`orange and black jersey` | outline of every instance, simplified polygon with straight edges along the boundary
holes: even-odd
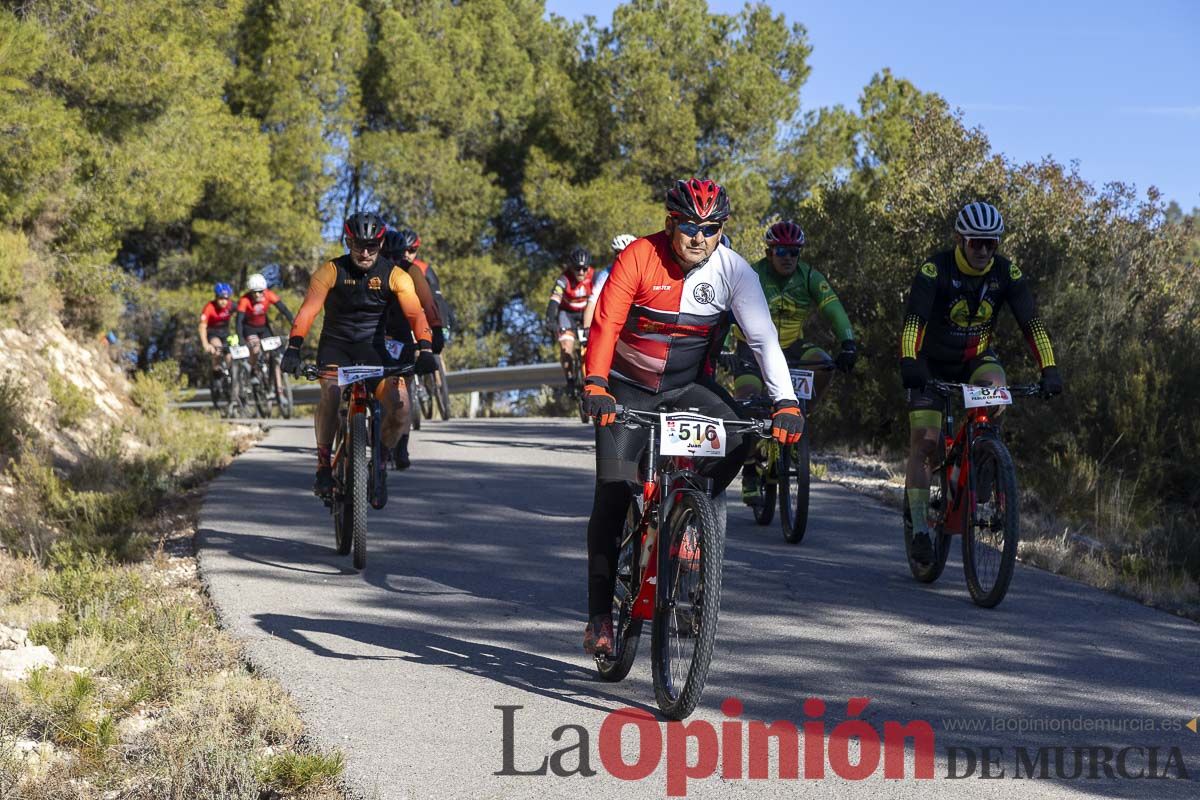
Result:
[[[1000,307],[1007,302],[1024,334],[1041,369],[1055,365],[1052,347],[1043,322],[1037,315],[1034,300],[1026,279],[1014,263],[997,254],[982,271],[973,269],[960,250],[955,248],[935,254],[922,265],[912,283],[901,341],[901,356],[915,358],[919,354],[931,360],[947,362],[967,362],[985,353],[992,344],[992,336]]]
[[[322,308],[325,312],[321,339],[331,338],[347,342],[383,341],[385,331],[387,310],[391,305],[398,304],[418,341],[431,342],[432,333],[410,276],[383,256],[366,272],[357,269],[347,254],[324,264],[313,273],[305,299],[296,316],[290,337],[304,337]]]

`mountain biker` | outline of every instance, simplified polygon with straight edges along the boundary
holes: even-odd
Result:
[[[211,355],[213,374],[220,373],[223,356],[226,366],[232,363],[230,356],[223,351],[229,334],[229,324],[234,308],[232,302],[232,287],[226,282],[218,282],[213,287],[214,297],[204,307],[200,316],[198,331],[203,349]]]
[[[590,328],[599,294],[608,278],[611,268],[606,268],[595,275],[591,292],[582,316],[582,328],[586,330]],[[615,257],[637,238],[630,234],[619,234],[612,239],[610,245]]]
[[[314,421],[318,463],[313,493],[323,497],[332,490],[331,449],[337,428],[341,392],[337,383],[336,367],[351,365],[390,366],[396,362],[385,349],[385,316],[389,304],[399,303],[417,339],[416,369],[419,373],[437,370],[432,350],[432,334],[408,273],[380,255],[387,226],[377,214],[357,211],[344,221],[343,238],[349,252],[320,266],[312,275],[304,302],[295,317],[281,369],[295,375],[300,367],[300,349],[316,315],[324,309],[324,321],[318,347],[318,363],[322,369],[318,406]],[[383,442],[389,449],[396,445],[402,420],[397,417],[400,402],[394,381],[379,381],[375,393],[383,406]]]
[[[444,344],[444,325],[440,306],[431,286],[427,279],[427,273],[421,270],[413,258],[420,239],[413,230],[388,230],[385,234],[382,255],[403,269],[413,281],[414,287],[432,331],[433,353],[439,354]],[[411,360],[414,340],[407,317],[397,305],[391,305],[387,314],[386,331],[387,345],[393,356],[406,363]],[[404,377],[395,376],[401,407],[400,412],[402,420],[399,440],[391,452],[392,461],[400,471],[412,466],[408,448],[412,422],[408,389]]]
[[[933,458],[940,444],[942,401],[939,395],[925,387],[931,378],[980,385],[1006,385],[1005,370],[990,345],[1000,305],[1008,303],[1040,368],[1042,391],[1051,396],[1062,392],[1062,384],[1045,324],[1039,316],[1027,281],[1017,265],[997,252],[1004,225],[1000,211],[986,202],[973,202],[963,207],[955,219],[954,247],[934,254],[922,264],[914,278],[907,304],[901,342],[900,372],[907,395],[910,425],[910,449],[906,472],[906,495],[913,531],[911,558],[923,566],[933,562],[934,556],[927,518]]]
[[[254,371],[260,351],[260,339],[274,335],[268,320],[269,309],[275,305],[291,326],[295,318],[281,298],[268,288],[266,279],[260,272],[250,275],[247,281],[247,290],[238,301],[236,327],[240,342],[246,343],[250,351],[250,365],[256,381],[257,375]]]
[[[407,269],[411,266],[416,266],[425,278],[437,307],[437,316],[441,321],[440,325],[434,328],[433,349],[434,354],[440,355],[444,347],[446,332],[455,325],[455,316],[452,308],[444,296],[440,287],[440,281],[436,272],[429,263],[416,257],[421,244],[420,236],[412,229],[406,229],[400,233],[404,238],[404,248],[396,251],[397,263]]]
[[[772,434],[783,443],[798,442],[803,424],[785,360],[757,276],[743,258],[718,242],[722,227],[731,212],[726,190],[709,179],[678,180],[666,194],[665,230],[634,241],[618,255],[591,324],[585,368],[584,411],[597,419],[595,438],[597,473],[594,501],[588,526],[588,621],[583,646],[588,653],[612,653],[613,641],[611,606],[619,539],[648,432],[614,426],[616,403],[638,410],[652,410],[661,404],[698,409],[701,414],[737,420],[731,399],[712,379],[712,356],[723,336],[730,312],[735,314],[764,373],[769,393],[775,401]],[[742,464],[750,440],[727,432],[726,458],[705,460],[700,472],[713,479],[713,495],[719,498]],[[724,508],[719,506],[720,523],[724,523]]]
[[[549,331],[557,338],[560,348],[560,363],[563,369],[569,392],[573,393],[576,388],[571,366],[575,346],[576,330],[582,326],[583,314],[593,287],[594,271],[590,265],[591,255],[583,246],[576,246],[570,253],[562,272],[554,284],[546,312],[546,320]]]
[[[849,373],[856,361],[857,349],[852,328],[843,306],[824,275],[798,257],[807,240],[802,228],[794,221],[780,221],[770,226],[764,234],[766,255],[752,266],[759,279],[789,367],[797,362],[830,359],[829,353],[803,338],[804,324],[813,309],[820,310],[841,344],[835,362],[838,369]],[[735,324],[731,332],[736,343],[735,394],[741,400],[762,393],[761,375],[740,329]],[[756,471],[751,450],[750,460],[743,469],[743,501],[749,504],[759,501]],[[827,371],[814,371],[814,386],[808,408],[809,415],[829,385],[831,374]]]

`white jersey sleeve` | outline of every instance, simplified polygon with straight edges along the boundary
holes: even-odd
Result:
[[[797,401],[785,356],[779,344],[778,334],[770,313],[758,276],[745,259],[730,249],[721,247],[728,255],[725,260],[729,265],[727,277],[730,283],[730,307],[761,370],[769,395],[773,401],[788,400]]]
[[[593,281],[593,285],[591,293],[589,297],[589,302],[596,302],[599,296],[601,290],[607,281],[610,273],[610,269],[605,269],[596,276]]]

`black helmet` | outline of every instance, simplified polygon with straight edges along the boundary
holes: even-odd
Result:
[[[571,252],[568,261],[569,264],[578,268],[585,268],[590,265],[591,257],[589,251],[581,246],[577,246]]]
[[[376,214],[368,212],[358,212],[346,218],[343,228],[343,236],[348,241],[382,241],[387,230],[387,226],[382,219]]]
[[[413,229],[406,229],[401,232],[405,243],[405,249],[419,249],[421,242],[419,235]]]

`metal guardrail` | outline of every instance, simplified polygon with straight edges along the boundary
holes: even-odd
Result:
[[[545,385],[554,386],[565,386],[565,378],[561,366],[557,363],[540,363],[536,364],[463,370],[447,373],[447,380],[450,393],[455,394],[478,392],[488,392],[535,388]],[[308,381],[293,381],[293,399],[298,404],[309,404],[317,401],[319,391],[317,383]],[[196,389],[191,400],[174,404],[178,408],[204,408],[210,406],[210,394],[207,388]]]

